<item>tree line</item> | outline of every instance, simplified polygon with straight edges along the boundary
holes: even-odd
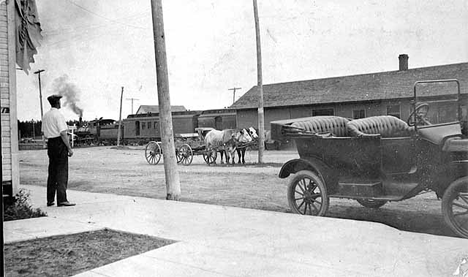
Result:
[[[42,136],[41,132],[42,128],[42,122],[41,120],[37,120],[23,121],[18,120],[18,136],[20,139],[23,138],[31,138],[40,137]],[[78,126],[79,122],[76,120],[71,120],[66,122],[68,126],[74,126],[72,125]]]

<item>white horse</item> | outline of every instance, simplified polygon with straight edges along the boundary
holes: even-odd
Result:
[[[239,143],[243,143],[251,141],[251,137],[246,130],[227,129],[223,130],[212,130],[206,134],[205,139],[205,144],[208,151],[211,151],[213,156],[216,157],[216,152],[221,152],[221,163],[223,163],[223,153],[227,154],[226,155],[226,162],[229,163],[232,156],[232,164],[234,164],[234,160],[233,153],[235,152],[236,148]]]

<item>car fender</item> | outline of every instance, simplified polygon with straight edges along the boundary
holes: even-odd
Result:
[[[316,158],[311,157],[308,159],[294,159],[287,162],[283,165],[281,169],[279,174],[279,178],[285,178],[302,170],[308,170],[313,172],[319,175],[325,183],[329,191],[333,192],[337,185],[338,181],[338,174],[333,174],[335,173],[332,168],[328,166],[322,161]]]

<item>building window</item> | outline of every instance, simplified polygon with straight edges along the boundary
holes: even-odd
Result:
[[[158,129],[159,127],[158,126],[158,122],[156,122],[158,121],[154,122],[154,129]]]
[[[139,121],[135,121],[135,124],[136,136],[139,136],[140,134],[140,123]]]
[[[334,109],[316,109],[312,110],[312,116],[333,116],[334,114]]]
[[[148,122],[148,129],[151,129],[152,125],[151,122]]]
[[[389,115],[394,116],[398,118],[402,118],[401,117],[400,105],[399,104],[397,105],[388,105],[387,108],[387,115]]]
[[[142,126],[142,130],[144,130],[146,127],[146,122],[142,122],[141,125]]]
[[[364,118],[366,117],[365,112],[365,110],[363,109],[359,110],[353,110],[353,119],[357,119]]]

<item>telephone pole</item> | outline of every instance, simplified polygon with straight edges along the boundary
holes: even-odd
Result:
[[[42,69],[40,70],[39,70],[35,72],[34,73],[34,74],[38,74],[39,88],[40,107],[41,115],[41,120],[42,122],[43,114],[43,109],[42,100],[41,83],[41,77],[40,73],[46,71]]]
[[[134,101],[139,100],[140,99],[132,98],[128,98],[125,100],[130,100],[131,102],[131,114],[133,114],[133,105]]]
[[[162,0],[151,0],[153,30],[153,34],[155,50],[156,74],[157,84],[158,102],[160,106],[160,122],[162,149],[164,160],[164,166],[166,186],[166,199],[179,201],[181,192],[179,172],[178,174],[177,164],[173,130],[169,86],[167,62],[164,25],[163,14]]]
[[[257,0],[253,0],[254,15],[256,36],[257,60],[257,67],[258,89],[259,93],[258,110],[259,145],[258,152],[258,161],[260,164],[263,163],[264,146],[265,133],[264,130],[264,113],[263,92],[262,69],[261,41],[260,38],[260,28],[258,12]]]
[[[42,69],[35,72],[33,73],[38,75],[39,86],[39,90],[40,106],[41,119],[41,123],[42,125],[43,115],[43,108],[42,99],[41,82],[41,74],[39,73],[46,71]],[[46,147],[45,140],[45,138],[43,134],[42,136],[42,140],[44,149]]]
[[[235,101],[235,94],[236,90],[240,90],[242,88],[238,88],[234,87],[230,89],[227,90],[232,90],[233,92],[233,105]]]
[[[122,101],[123,97],[124,87],[122,86],[121,90],[120,107],[119,120],[118,133],[117,142],[117,146],[120,146],[121,130],[121,125],[122,119],[121,121],[122,111]],[[132,109],[132,113],[133,115],[133,111]]]

